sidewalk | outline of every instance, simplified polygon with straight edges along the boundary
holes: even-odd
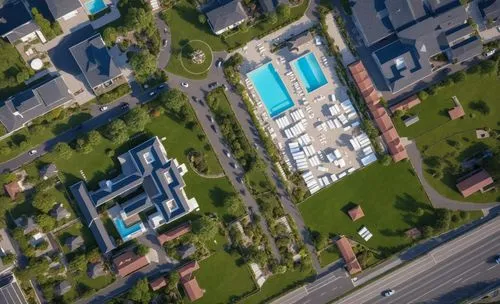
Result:
[[[342,60],[345,66],[347,66],[357,60],[355,57],[347,46],[341,34],[340,33],[335,21],[332,13],[327,14],[325,19],[328,29],[328,33],[330,37],[334,39],[336,45],[339,49],[339,51],[342,56]]]

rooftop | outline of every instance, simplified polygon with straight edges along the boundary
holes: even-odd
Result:
[[[50,11],[54,19],[58,19],[71,12],[81,7],[80,1],[76,0],[45,0]]]
[[[182,285],[186,293],[186,294],[190,301],[194,301],[203,297],[203,291],[200,287],[195,277],[191,277],[193,278],[185,278],[181,279]]]
[[[151,280],[149,284],[151,288],[154,291],[158,290],[166,286],[167,285],[167,281],[164,276],[162,276],[158,278],[152,281]]]
[[[162,246],[165,242],[167,242],[173,240],[191,231],[191,227],[190,223],[184,223],[158,236],[158,240]]]
[[[5,304],[26,304],[28,303],[16,279],[12,273],[0,277],[0,303]]]
[[[467,197],[471,195],[489,185],[493,184],[494,182],[492,178],[486,170],[482,169],[458,182],[456,186],[463,196]]]
[[[186,264],[178,270],[179,274],[181,278],[189,276],[195,271],[199,269],[199,264],[196,262],[198,261],[193,261]]]
[[[29,22],[32,20],[31,14],[23,3],[22,1],[9,1],[3,4],[0,8],[0,36],[5,37],[11,32]]]
[[[346,237],[343,236],[335,242],[346,264],[346,268],[350,274],[354,274],[361,271],[362,269],[357,259],[355,254],[349,241]]]
[[[394,32],[394,29],[389,18],[384,0],[356,0],[351,2],[353,16],[361,29],[361,33],[365,41],[369,46],[380,40],[388,36]]]
[[[124,277],[148,265],[149,265],[149,259],[145,256],[140,256],[136,255],[133,251],[127,251],[118,256],[113,259],[113,264],[119,276]]]
[[[247,18],[247,15],[241,4],[239,0],[233,0],[214,9],[206,13],[209,23],[215,33],[226,28]]]
[[[350,217],[353,221],[355,221],[363,217],[364,217],[364,213],[360,205],[357,205],[357,206],[349,210],[348,209],[348,213]]]

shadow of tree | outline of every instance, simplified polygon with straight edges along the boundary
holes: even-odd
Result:
[[[224,206],[225,202],[226,199],[232,195],[232,193],[225,190],[219,187],[215,187],[209,190],[209,197],[214,203],[215,207],[220,207]]]

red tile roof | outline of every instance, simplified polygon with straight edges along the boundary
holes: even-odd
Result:
[[[180,268],[178,271],[181,278],[186,277],[193,273],[195,271],[199,269],[199,264],[196,262],[198,261],[193,261],[189,263]]]
[[[22,188],[20,186],[18,181],[14,181],[10,183],[4,185],[4,188],[6,192],[12,200],[15,200],[17,194],[21,192],[22,192]]]
[[[181,282],[187,296],[190,300],[190,301],[194,301],[202,297],[203,297],[204,292],[200,287],[195,277],[189,278],[185,277],[187,278],[182,279]]]
[[[377,104],[380,100],[380,95],[378,91],[374,89],[368,92],[363,92],[363,95],[366,103],[369,104]]]
[[[395,140],[399,140],[399,136],[395,128],[392,128],[382,133],[382,136],[385,142],[388,143],[389,143]]]
[[[450,117],[451,120],[455,120],[464,116],[465,114],[464,110],[462,106],[457,106],[452,109],[448,111],[448,113]]]
[[[124,277],[148,265],[149,265],[149,259],[145,256],[140,256],[136,255],[133,251],[128,251],[114,258],[113,261],[114,266],[120,276]]]
[[[489,185],[494,183],[492,177],[488,173],[488,172],[483,169],[478,172],[460,181],[456,186],[463,196],[467,197]]]
[[[158,240],[162,246],[165,242],[173,240],[191,231],[191,227],[190,223],[184,223],[158,236]]]
[[[390,107],[391,112],[393,112],[393,113],[398,110],[405,111],[410,109],[421,103],[421,102],[417,95],[413,95],[408,98],[407,98],[400,102]]]
[[[362,62],[361,61],[357,61],[348,66],[352,74],[356,74],[360,72],[365,71],[365,68]]]
[[[355,221],[363,217],[364,217],[364,213],[360,205],[357,206],[349,210],[348,209],[348,213],[352,220]]]
[[[394,128],[392,121],[386,112],[383,115],[375,119],[375,122],[382,133]]]
[[[358,261],[357,260],[356,256],[348,239],[344,237],[341,237],[340,239],[336,241],[336,244],[346,264],[346,267],[350,274],[354,274],[361,271],[362,269]]]
[[[167,285],[167,280],[162,276],[150,282],[150,286],[153,291],[159,290]]]

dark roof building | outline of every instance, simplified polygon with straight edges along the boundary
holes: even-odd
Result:
[[[62,77],[60,76],[31,89],[20,93],[6,100],[0,108],[0,122],[4,125],[8,132],[12,132],[22,127],[27,123],[36,118],[74,99]]]
[[[496,0],[481,0],[478,4],[479,9],[483,17],[486,21],[487,25],[489,23],[493,25],[496,25],[500,23],[500,1]]]
[[[45,0],[50,11],[55,20],[62,18],[72,13],[81,7],[80,1],[76,0]]]
[[[122,75],[122,71],[116,64],[110,54],[100,34],[98,34],[87,39],[71,47],[70,46],[70,51],[91,88],[95,91],[99,88],[107,87],[112,85],[114,80]]]
[[[22,38],[32,34],[40,28],[32,21],[32,17],[26,6],[24,5],[23,1],[17,0],[12,1],[4,1],[7,3],[0,4],[0,36],[7,39],[11,44]]]
[[[121,167],[121,174],[111,180],[100,181],[97,191],[88,191],[83,181],[71,186],[71,191],[81,211],[99,243],[102,251],[107,252],[113,247],[110,242],[110,238],[97,214],[96,208],[118,197],[127,198],[127,194],[130,194],[130,198],[120,205],[116,205],[120,210],[119,215],[120,219],[125,222],[129,219],[136,216],[141,212],[152,209],[156,211],[148,216],[150,227],[157,228],[162,225],[173,221],[197,209],[198,205],[195,198],[188,199],[184,191],[184,182],[182,177],[187,171],[186,165],[178,165],[177,159],[167,159],[167,154],[158,137],[154,137],[149,140],[135,147],[118,157]],[[96,226],[96,229],[92,230],[92,225]]]
[[[93,263],[89,264],[88,268],[87,273],[90,278],[94,279],[98,277],[103,276],[105,273],[105,269],[103,263],[99,262],[97,263]]]
[[[465,198],[479,191],[483,191],[485,187],[486,187],[494,183],[493,179],[488,173],[488,172],[482,169],[463,179],[456,184],[456,186],[460,192]]]
[[[18,284],[14,274],[10,273],[1,277],[0,278],[0,303],[5,304],[26,304],[28,303],[23,292]]]
[[[84,241],[82,237],[80,236],[70,236],[65,240],[65,244],[70,251],[71,252],[72,252],[78,249],[84,245]]]
[[[206,13],[208,20],[210,26],[215,34],[219,35],[237,26],[245,21],[248,17],[240,1],[238,0],[233,0],[214,9]]]
[[[467,24],[468,15],[458,0],[361,0],[356,0],[352,7],[354,20],[367,46],[374,46],[373,55],[390,89],[394,93],[398,92],[432,74],[434,70],[431,58],[436,55],[450,50],[454,61],[459,62],[469,59],[481,53],[479,46],[481,40],[470,38],[473,33],[471,28]]]
[[[54,163],[50,163],[41,168],[39,172],[40,176],[43,180],[46,180],[57,175],[58,171],[56,166]]]
[[[67,281],[65,280],[56,285],[55,290],[56,295],[61,296],[65,294],[70,291],[72,287],[70,283]]]
[[[60,221],[64,219],[69,218],[71,215],[71,213],[66,209],[62,203],[58,203],[51,211],[50,215],[56,219],[56,221]]]

